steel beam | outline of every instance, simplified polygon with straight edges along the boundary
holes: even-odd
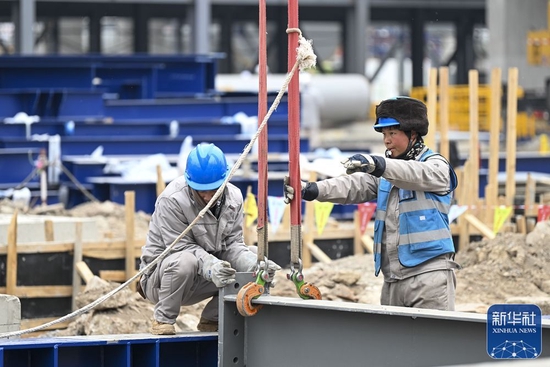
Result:
[[[36,7],[35,0],[18,0],[11,3],[11,21],[15,26],[15,52],[20,54],[29,55],[33,53],[34,41],[33,29],[36,15]]]
[[[211,5],[210,0],[195,0],[194,11],[195,12],[194,17],[193,31],[194,39],[194,53],[201,54],[206,54],[210,52],[210,39],[209,35],[211,20]]]
[[[299,298],[277,297],[265,294],[253,302],[264,307],[254,316],[245,318],[237,312],[235,302],[238,288],[253,279],[249,273],[246,279],[240,273],[234,288],[225,288],[220,296],[219,366],[260,366],[264,367],[297,366],[303,367],[362,366],[444,366],[497,361],[490,358],[486,352],[486,315],[466,313],[360,304],[330,301],[303,300]],[[550,322],[543,320],[543,351],[550,351]]]
[[[345,57],[344,61],[346,65],[347,72],[365,75],[367,54],[367,43],[365,35],[370,22],[370,0],[356,0],[356,1],[353,7],[347,9],[346,16],[347,20],[345,23],[346,28],[345,47]]]

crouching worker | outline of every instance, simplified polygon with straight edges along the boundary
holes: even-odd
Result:
[[[314,200],[346,204],[354,204],[377,200],[374,229],[374,250],[375,276],[382,270],[384,281],[381,296],[381,305],[426,308],[444,310],[455,310],[455,270],[459,265],[453,261],[455,251],[448,219],[453,190],[457,187],[457,179],[454,171],[445,158],[429,149],[424,143],[423,138],[428,132],[427,108],[421,101],[403,96],[383,101],[376,107],[376,121],[373,129],[382,134],[385,149],[385,157],[358,153],[343,162],[347,175],[311,183],[302,183],[301,195],[304,200]],[[285,197],[288,202],[294,198],[294,188],[285,184]]]
[[[242,228],[243,218],[243,199],[241,191],[235,186],[228,182],[223,193],[204,216],[174,247],[171,253],[140,279],[141,293],[149,300],[155,303],[154,316],[151,333],[158,335],[175,335],[175,323],[180,311],[180,306],[191,305],[212,297],[203,310],[197,329],[201,331],[218,331],[218,289],[235,282],[235,272],[252,272],[257,264],[257,249],[244,244]],[[144,268],[162,253],[188,226],[212,198],[225,180],[229,171],[224,153],[216,145],[203,143],[193,149],[188,156],[185,174],[171,182],[157,199],[154,212],[151,219],[146,243],[142,248],[140,269]],[[281,267],[269,260],[268,271],[272,277]]]

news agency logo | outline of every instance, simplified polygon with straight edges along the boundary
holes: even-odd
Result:
[[[540,356],[542,348],[541,311],[537,305],[532,304],[497,304],[491,306],[487,313],[487,352],[492,359],[534,359]]]

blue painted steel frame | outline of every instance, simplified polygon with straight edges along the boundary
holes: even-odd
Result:
[[[68,136],[149,136],[170,136],[170,121],[146,122],[135,121],[122,123],[117,122],[113,123],[73,121],[74,125],[71,131],[66,126],[67,122],[63,121],[41,121],[31,125],[31,135],[38,134],[60,135],[61,137]],[[206,133],[213,135],[236,135],[241,133],[241,124],[224,124],[220,122],[210,121],[198,122],[185,122],[179,123],[179,132],[178,136],[183,137],[190,135],[203,135]],[[0,137],[26,137],[26,128],[24,124],[10,124],[0,123]]]
[[[106,118],[116,121],[121,120],[136,120],[169,119],[203,121],[207,119],[218,120],[225,116],[232,116],[239,112],[243,112],[249,116],[257,116],[257,96],[251,93],[225,93],[215,98],[173,98],[151,99],[130,99],[108,98],[102,91],[81,89],[37,89],[0,90],[0,119],[13,116],[19,112],[24,112],[30,115],[37,115],[43,118],[57,119],[62,121],[75,120],[100,120]],[[287,105],[287,98],[283,97],[277,109],[272,115],[278,118],[286,117]],[[275,98],[273,95],[268,103],[272,103]]]
[[[90,121],[73,121],[74,127],[72,131],[66,128],[67,120],[57,121],[51,121],[45,120],[30,125],[30,134],[44,134],[66,136],[164,136],[170,135],[170,126],[171,120],[157,121],[123,121],[117,120],[116,122]],[[197,119],[195,122],[187,121],[178,122],[179,130],[178,136],[183,137],[190,135],[203,135],[206,133],[210,135],[236,135],[241,133],[242,129],[240,123],[223,123],[216,119],[202,121]],[[0,137],[26,137],[26,126],[23,124],[8,124],[0,122]],[[288,132],[286,120],[278,120],[274,119],[269,121],[269,133],[274,135],[287,134]]]
[[[148,334],[122,335],[107,335],[58,338],[35,338],[7,340],[0,339],[0,367],[106,367],[216,367],[218,358],[216,333],[188,333],[172,336],[156,336]]]
[[[151,99],[132,100],[130,99],[125,100],[117,99],[105,101],[103,114],[115,120],[121,119],[126,120],[161,119],[165,118],[176,119],[189,119],[190,117],[201,120],[208,119],[219,119],[225,116],[232,116],[239,112],[244,113],[249,116],[256,116],[258,100],[257,94],[249,93],[226,93],[214,98]],[[288,109],[288,101],[286,95],[281,101],[273,116],[282,117],[286,117]],[[274,100],[276,96],[271,96],[267,104],[271,104]]]
[[[0,183],[5,183],[18,184],[24,180],[34,169],[34,162],[37,158],[40,150],[36,148],[16,148],[14,149],[0,149]],[[33,180],[33,182],[39,181],[38,180],[37,176]]]
[[[69,119],[82,118],[90,119],[103,117],[104,104],[103,99],[103,92],[83,89],[64,89],[46,88],[42,89],[34,88],[29,89],[5,90],[0,90],[0,119],[8,117],[12,117],[17,113],[24,112],[31,116],[37,115],[42,118],[65,117]]]
[[[130,136],[85,136],[72,136],[61,139],[61,150],[63,155],[89,155],[99,146],[103,146],[105,155],[151,154],[161,153],[166,154],[178,154],[180,150],[183,139],[179,138],[173,139],[166,136],[156,137]],[[209,142],[215,144],[226,153],[240,153],[250,141],[250,138],[239,135],[222,136],[218,135],[194,135],[192,143]],[[28,141],[24,138],[8,138],[0,139],[0,148],[48,148],[48,141]],[[286,152],[288,148],[288,137],[284,135],[270,135],[269,140],[269,152]],[[309,149],[309,140],[304,138],[301,142],[301,151],[306,153]]]
[[[97,90],[101,92],[115,93],[121,98],[153,98],[176,97],[215,94],[215,76],[217,72],[217,61],[225,56],[221,52],[205,55],[142,55],[120,56],[87,55],[83,56],[5,56],[0,59],[0,89],[27,88],[54,89],[63,88]]]

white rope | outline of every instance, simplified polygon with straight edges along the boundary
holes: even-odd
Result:
[[[299,32],[299,46],[297,49],[297,58],[296,62],[286,78],[282,87],[259,127],[256,133],[245,147],[242,154],[233,166],[224,182],[218,189],[212,198],[193,221],[189,225],[158,257],[128,280],[115,289],[102,296],[93,302],[60,318],[38,326],[24,330],[4,333],[0,334],[0,338],[8,338],[38,331],[78,316],[92,309],[120,291],[127,286],[144,273],[147,272],[165,257],[172,249],[208,211],[214,202],[220,197],[228,183],[249,153],[272,114],[278,106],[297,68],[304,70],[316,66],[316,56],[313,51],[312,46],[312,42],[303,38],[299,29],[289,29],[286,33],[295,32]]]

